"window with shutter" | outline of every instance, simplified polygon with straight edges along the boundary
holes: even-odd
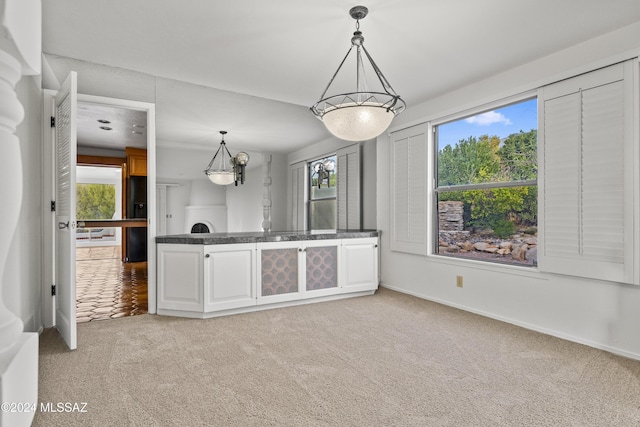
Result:
[[[289,213],[291,230],[302,230],[361,229],[362,224],[361,169],[361,147],[359,142],[339,149],[333,154],[314,159],[296,163],[289,166],[289,174],[290,208]]]
[[[540,92],[540,189],[540,241],[539,266],[544,271],[618,282],[638,284],[638,262],[636,254],[638,245],[638,171],[638,143],[634,124],[638,121],[634,108],[634,98],[637,94],[633,76],[637,71],[637,61],[630,61],[598,70],[542,88]]]

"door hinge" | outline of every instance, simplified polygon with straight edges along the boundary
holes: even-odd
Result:
[[[50,127],[55,127],[55,118],[56,117],[52,116],[50,118]]]
[[[51,295],[54,296],[56,295],[56,285],[51,285]]]
[[[50,207],[51,211],[51,212],[55,212],[56,210],[56,203],[55,201],[51,201],[51,206],[50,204],[51,208]]]

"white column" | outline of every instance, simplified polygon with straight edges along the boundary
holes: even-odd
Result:
[[[271,189],[270,191],[272,181],[271,176],[271,168],[272,154],[263,154],[263,218],[262,227],[264,232],[267,232],[271,230],[272,223],[271,222]]]
[[[21,283],[6,283],[2,280],[6,266],[9,248],[18,222],[22,201],[22,161],[20,153],[20,141],[15,134],[17,126],[24,119],[24,110],[17,97],[15,86],[23,75],[34,75],[40,73],[41,61],[41,5],[39,0],[0,0],[0,157],[2,164],[0,171],[0,198],[2,205],[0,212],[0,403],[26,403],[37,404],[38,359],[38,341],[36,333],[23,333],[23,323],[15,314],[8,310],[2,299],[4,287],[19,287]],[[8,412],[0,410],[0,426],[29,426],[34,416],[34,411]]]
[[[3,165],[0,169],[0,200],[3,200],[3,206],[0,212],[0,352],[12,345],[23,331],[23,322],[5,307],[2,297],[3,293],[1,289],[6,285],[2,282],[9,249],[17,223],[22,200],[22,173],[19,140],[14,134],[17,126],[22,120],[24,116],[24,111],[14,90],[15,85],[21,76],[21,67],[19,61],[0,49],[0,157],[3,161]]]

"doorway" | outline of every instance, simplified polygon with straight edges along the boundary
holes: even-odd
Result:
[[[57,196],[56,153],[56,128],[48,126],[50,116],[56,115],[57,95],[67,87],[66,81],[59,91],[45,91],[44,115],[47,119],[45,127],[45,138],[50,137],[54,144],[45,144],[43,153],[44,159],[44,183],[43,202],[48,207],[51,203],[51,216],[44,221],[45,235],[43,249],[43,316],[46,327],[56,326],[71,349],[76,348],[75,332],[76,304],[75,270],[69,286],[66,281],[58,283],[58,271],[64,268],[64,259],[69,255],[58,255],[57,233],[60,223],[56,218],[58,205]],[[78,120],[86,120],[85,124],[103,126],[111,129],[100,129],[102,137],[111,136],[123,141],[128,134],[142,137],[148,155],[143,162],[148,172],[148,186],[155,189],[155,106],[150,103],[87,95],[77,95],[78,107],[75,111],[83,109],[90,114],[78,114]],[[72,127],[73,145],[79,148],[78,154],[107,157],[113,156],[113,147],[102,145],[101,141],[85,138],[83,132],[84,126],[74,118]],[[101,121],[94,114],[102,108],[113,108],[126,115],[130,112],[142,112],[144,117],[138,125],[130,129],[123,129]],[[148,313],[155,313],[155,251],[149,251],[147,262],[147,275]],[[69,309],[70,319],[74,319],[73,325],[68,325],[70,332],[63,334],[60,328],[66,329],[67,324],[58,324],[59,313],[68,293],[74,309]],[[139,219],[126,226],[146,227],[148,247],[155,247],[155,222]],[[155,211],[155,192],[149,192],[148,210],[152,215]],[[71,265],[76,266],[75,234],[73,244],[73,261]],[[74,172],[76,164],[75,150],[71,159]],[[136,271],[130,274],[136,277],[146,277]],[[94,150],[90,153],[79,151],[86,149]],[[75,189],[75,172],[72,181]],[[63,290],[65,294],[61,300],[60,294]],[[76,91],[74,82],[71,92]],[[77,142],[74,134],[77,129]]]
[[[126,158],[108,158],[96,156],[79,155],[76,170],[76,217],[79,223],[87,224],[90,220],[103,221],[105,226],[89,227],[79,227],[76,231],[76,322],[80,323],[124,317],[148,313],[148,264],[146,260],[146,249],[137,262],[122,259],[122,244],[127,238],[127,228],[121,228],[123,216],[126,212],[122,205],[127,198],[127,180],[123,178],[122,166],[126,167]]]

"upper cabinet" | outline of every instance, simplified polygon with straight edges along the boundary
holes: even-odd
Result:
[[[126,154],[127,168],[127,172],[128,176],[147,176],[147,150],[137,148],[127,147],[125,150]]]

